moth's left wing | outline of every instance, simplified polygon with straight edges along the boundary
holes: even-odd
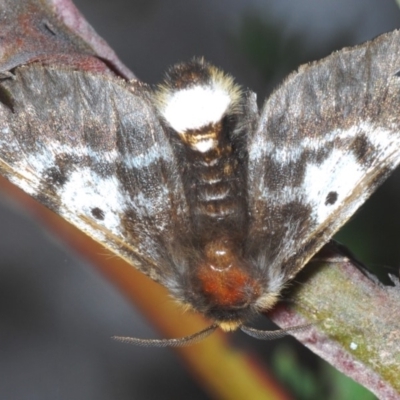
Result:
[[[26,192],[107,247],[130,261],[144,273],[167,285],[170,278],[176,275],[175,265],[169,256],[187,234],[187,208],[177,164],[167,137],[162,129],[151,99],[152,95],[147,86],[138,82],[129,82],[107,75],[57,67],[48,67],[33,64],[15,69],[13,77],[0,81],[0,173]]]
[[[348,219],[397,165],[400,161],[400,31],[395,31],[379,37],[372,41],[356,47],[341,50],[322,60],[302,67],[290,76],[278,90],[274,92],[265,104],[257,130],[249,140],[249,161],[248,184],[251,219],[247,253],[266,274],[270,278],[271,286],[278,288],[294,275]]]

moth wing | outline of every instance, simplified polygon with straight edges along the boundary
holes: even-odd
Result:
[[[251,220],[247,252],[271,279],[271,285],[278,288],[294,275],[331,237],[348,219],[398,164],[400,160],[400,46],[400,31],[394,31],[357,47],[344,49],[320,61],[303,66],[289,77],[267,101],[263,109],[258,127],[248,143],[249,159],[248,183]]]
[[[174,247],[185,234],[187,223],[187,207],[180,178],[170,145],[163,131],[151,102],[151,95],[146,86],[137,82],[130,83],[103,75],[71,70],[30,65],[16,69],[14,79],[0,81],[0,172],[12,182],[102,244],[128,260],[136,267],[154,279],[165,283],[174,274],[174,263],[167,254],[174,253]]]

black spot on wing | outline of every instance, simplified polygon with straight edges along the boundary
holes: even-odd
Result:
[[[333,191],[330,191],[327,196],[325,201],[325,205],[334,205],[338,198],[338,193]]]
[[[94,217],[99,220],[104,220],[105,215],[104,211],[97,207],[96,207],[92,209],[91,208],[91,212]]]

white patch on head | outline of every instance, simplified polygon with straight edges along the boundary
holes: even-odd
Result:
[[[188,130],[199,129],[207,125],[219,122],[228,110],[233,100],[228,90],[214,81],[213,85],[202,86],[198,85],[181,90],[173,92],[166,97],[163,109],[161,110],[162,114],[171,127],[178,132],[184,132]]]

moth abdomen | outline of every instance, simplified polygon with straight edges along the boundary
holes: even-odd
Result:
[[[246,207],[245,199],[239,195],[241,191],[240,185],[245,184],[241,178],[242,175],[238,169],[238,163],[229,155],[221,155],[217,160],[216,165],[194,167],[188,171],[191,176],[191,186],[189,196],[189,200],[191,204],[192,213],[199,222],[203,218],[205,223],[210,223],[213,219],[215,224],[227,224],[242,225],[242,217],[245,213]]]

